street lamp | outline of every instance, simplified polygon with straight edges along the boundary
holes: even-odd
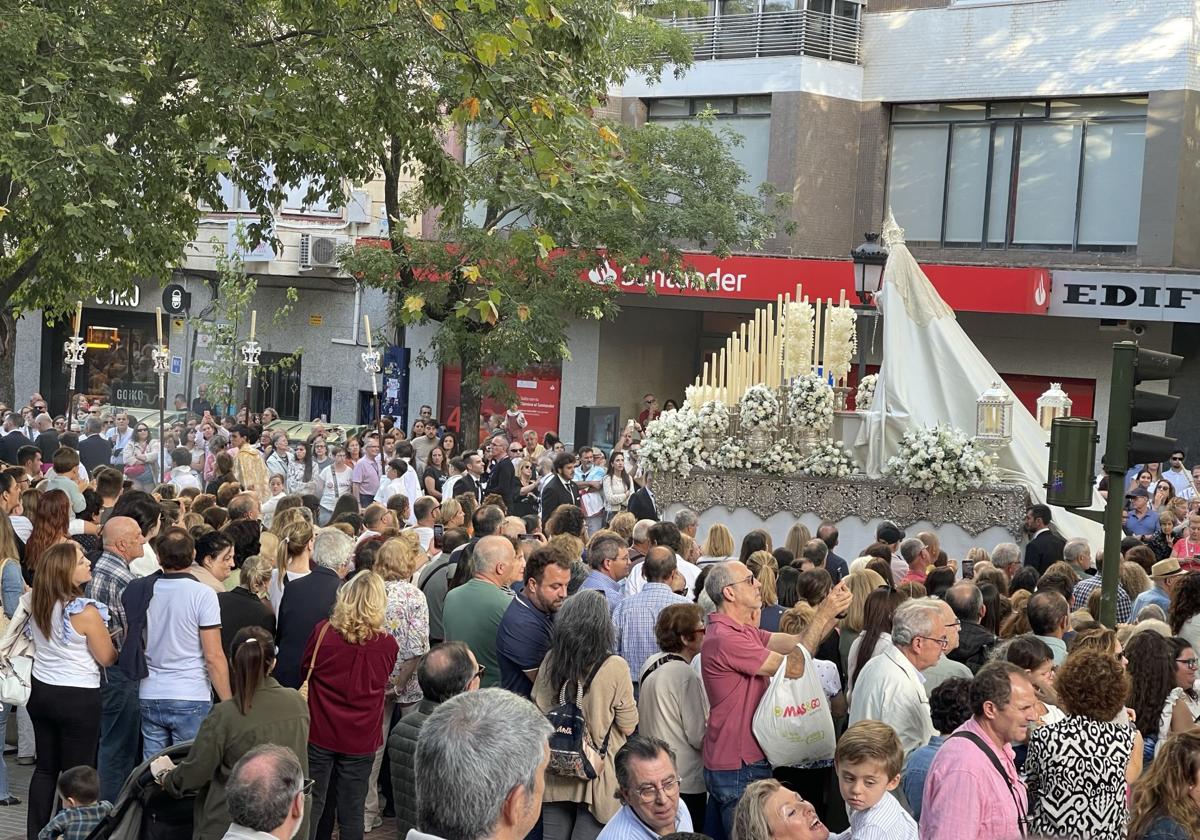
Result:
[[[1054,419],[1070,417],[1071,413],[1072,401],[1062,388],[1061,383],[1052,382],[1049,389],[1039,396],[1036,404],[1038,421],[1044,430],[1051,431]]]
[[[976,443],[996,452],[1008,446],[1012,440],[1012,421],[1014,401],[1012,396],[1000,381],[996,381],[977,398],[976,404],[977,408],[975,438]]]
[[[373,345],[369,321],[369,316],[364,314],[364,320],[368,349],[361,354],[361,361],[364,372],[370,376],[371,380],[375,415],[380,434],[380,446],[382,451],[383,428],[378,388],[378,375],[381,369],[381,354]]]
[[[879,241],[879,234],[869,232],[864,234],[866,240],[851,251],[855,277],[855,291],[861,306],[861,311],[864,316],[874,318],[879,316],[874,306],[876,295],[881,287],[883,270],[888,258],[889,252]],[[866,363],[863,345],[859,342],[858,351],[858,381],[862,382],[866,374]]]
[[[854,264],[855,278],[855,290],[860,303],[867,305],[873,304],[875,296],[881,287],[883,270],[888,258],[889,252],[879,241],[879,233],[866,233],[864,242],[851,251],[851,257]]]
[[[259,365],[259,361],[262,348],[255,339],[256,323],[256,311],[251,312],[251,323],[249,339],[241,345],[242,363],[246,369],[245,403],[246,401],[245,424],[249,427],[250,419],[250,407],[255,370]]]
[[[158,327],[158,344],[152,348],[152,362],[153,370],[157,377],[158,387],[160,462],[159,481],[165,481],[165,464],[166,460],[165,439],[165,403],[166,379],[170,366],[170,359],[169,350],[163,341],[162,320],[161,308],[156,313],[156,323]]]

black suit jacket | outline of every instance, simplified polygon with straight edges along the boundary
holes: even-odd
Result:
[[[848,565],[844,559],[832,552],[827,555],[825,563],[825,568],[829,573],[835,585],[843,578],[849,574]]]
[[[80,441],[78,450],[81,462],[91,476],[98,467],[111,464],[112,444],[98,435],[91,435]]]
[[[278,650],[274,675],[281,685],[298,689],[305,677],[300,668],[302,656],[309,637],[318,623],[329,617],[335,602],[338,589],[343,581],[330,569],[313,564],[311,574],[286,582],[277,620],[277,644]]]
[[[50,462],[60,446],[57,432],[53,428],[45,430],[39,434],[33,443],[41,450],[44,462]]]
[[[628,510],[639,520],[645,519],[655,521],[659,521],[659,514],[650,492],[643,486],[635,491],[630,498],[628,504]]]
[[[495,464],[487,484],[487,493],[499,493],[504,499],[506,506],[512,507],[519,495],[519,486],[511,458],[505,457]]]
[[[29,444],[28,438],[20,430],[14,430],[0,437],[0,459],[10,465],[17,465],[17,452],[20,447]]]
[[[1025,565],[1032,566],[1036,568],[1040,574],[1044,573],[1053,563],[1063,559],[1063,550],[1065,546],[1065,540],[1049,531],[1044,531],[1028,543],[1025,550],[1024,561]]]
[[[463,493],[470,493],[478,502],[482,502],[484,494],[482,486],[478,480],[471,474],[464,472],[457,483],[454,488],[455,495],[460,495]]]
[[[544,524],[558,507],[565,504],[579,505],[579,494],[573,483],[568,481],[566,487],[559,476],[553,476],[546,483],[542,491],[541,500],[542,520]]]

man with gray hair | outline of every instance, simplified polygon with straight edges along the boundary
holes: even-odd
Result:
[[[38,433],[32,443],[41,450],[43,462],[50,462],[60,446],[58,435],[53,426],[52,418],[47,413],[38,413],[34,419],[34,426]]]
[[[603,592],[612,611],[625,597],[621,583],[630,573],[629,549],[620,535],[612,531],[599,531],[592,539],[588,546],[587,563],[592,569],[583,584],[582,589],[593,589]]]
[[[1072,603],[1083,607],[1087,604],[1092,592],[1102,587],[1103,550],[1098,550],[1095,554],[1094,572],[1083,575],[1072,591]],[[1128,623],[1133,613],[1131,599],[1122,585],[1118,584],[1117,593],[1116,619],[1118,623]],[[1064,558],[1066,554],[1066,549],[1070,544],[1064,547]],[[1089,544],[1088,549],[1090,555],[1091,548]]]
[[[621,809],[604,827],[597,840],[642,840],[649,837],[660,837],[677,832],[693,832],[693,819],[680,794],[675,754],[665,741],[645,735],[634,734],[618,751],[613,762],[618,786],[617,798],[623,803]]]
[[[762,608],[761,584],[740,560],[711,564],[703,590],[717,607],[709,622],[701,653],[703,683],[711,707],[702,747],[705,784],[712,801],[719,807],[726,835],[730,835],[735,807],[750,782],[771,777],[771,766],[752,734],[752,718],[771,677],[777,673],[787,655],[786,676],[794,679],[804,674],[805,658],[796,650],[799,645],[814,653],[823,638],[834,628],[838,615],[848,608],[852,596],[845,582],[839,583],[818,607],[812,620],[801,634],[771,633],[759,628],[757,614]]]
[[[1073,567],[1081,578],[1095,573],[1092,567],[1091,547],[1085,538],[1072,538],[1065,543],[1063,550],[1063,560]]]
[[[690,509],[684,508],[677,513],[674,518],[674,523],[680,532],[689,536],[695,540],[699,521],[698,515]]]
[[[997,637],[980,624],[986,613],[986,608],[980,588],[973,581],[961,581],[948,589],[944,597],[945,601],[961,624],[959,631],[960,637],[958,647],[946,653],[949,658],[968,667],[974,675],[986,662],[992,649],[997,641]]]
[[[522,840],[538,821],[545,784],[545,771],[550,755],[547,739],[553,730],[544,714],[531,702],[503,689],[483,689],[447,699],[429,716],[419,736],[416,755],[418,828],[410,830],[406,840]]]
[[[497,648],[497,634],[504,615],[513,599],[511,585],[522,578],[525,564],[523,554],[516,552],[510,539],[498,535],[483,537],[475,546],[471,559],[472,579],[449,592],[445,601],[443,617],[445,641],[463,641],[470,647],[484,670],[481,680],[482,687],[494,687],[500,684],[500,669]]]
[[[650,529],[656,524],[654,520],[642,519],[636,522],[632,532],[632,544],[630,548],[630,564],[634,564],[643,561],[651,546]]]
[[[891,644],[865,664],[857,676],[852,697],[849,719],[851,725],[861,720],[874,720],[886,723],[897,732],[906,755],[929,742],[936,733],[931,720],[922,672],[936,664],[944,651],[952,647],[944,603],[933,597],[907,600],[896,609],[893,619]]]
[[[993,565],[1005,572],[1010,581],[1020,568],[1022,564],[1021,551],[1015,543],[1006,542],[998,544],[993,550],[991,557]]]
[[[311,782],[306,782],[301,762],[291,749],[273,744],[266,744],[252,748],[239,759],[233,767],[224,790],[232,822],[222,840],[264,840],[269,837],[279,840],[292,840],[302,825],[305,813],[305,799]]]
[[[898,583],[913,582],[925,585],[927,569],[932,563],[929,550],[924,541],[917,537],[905,538],[900,544],[899,549],[900,556],[908,566],[908,570]]]
[[[350,570],[354,547],[354,539],[335,528],[321,529],[315,536],[309,574],[288,579],[277,612],[277,655],[274,676],[283,686],[299,689],[303,679],[300,665],[305,645],[314,627],[330,615],[342,580]]]

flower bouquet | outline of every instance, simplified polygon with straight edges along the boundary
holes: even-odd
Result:
[[[709,452],[715,452],[720,445],[722,439],[729,435],[730,421],[730,415],[728,409],[724,403],[716,401],[709,401],[702,404],[696,413],[699,435],[704,449]]]
[[[815,446],[801,464],[801,470],[806,474],[817,477],[835,477],[842,478],[850,476],[855,470],[854,462],[850,454],[841,443],[828,439]]]
[[[856,410],[862,412],[868,412],[872,407],[878,379],[878,374],[870,374],[863,377],[858,386],[855,400]]]
[[[825,432],[831,427],[833,420],[834,397],[832,388],[817,375],[807,375],[794,379],[787,392],[789,413],[789,420],[793,425],[806,427]]]
[[[962,431],[939,426],[932,428],[918,429],[905,434],[898,451],[885,465],[883,473],[912,488],[938,494],[977,489],[984,484],[995,480],[995,471],[984,452]]]
[[[640,460],[648,470],[677,473],[686,477],[692,469],[702,465],[702,451],[697,413],[686,407],[679,410],[667,411],[647,424],[640,448]]]
[[[800,472],[803,456],[789,441],[781,440],[759,455],[760,467],[763,472],[776,475],[794,475]]]

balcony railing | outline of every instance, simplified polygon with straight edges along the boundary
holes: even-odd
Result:
[[[861,64],[861,24],[858,20],[814,10],[796,10],[682,19],[664,22],[695,37],[694,57],[697,61],[791,55],[805,55],[854,64]]]

